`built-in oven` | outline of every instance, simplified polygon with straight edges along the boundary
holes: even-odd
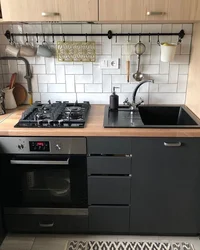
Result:
[[[87,231],[88,219],[87,177],[86,150],[86,138],[62,138],[46,137],[41,138],[37,137],[13,137],[5,138],[0,137],[0,147],[2,148],[1,181],[2,198],[5,216],[5,221],[8,231],[15,231],[36,232],[40,231],[49,232],[83,232]],[[33,228],[25,224],[16,226],[10,221],[14,219],[16,223],[19,220],[31,220],[35,221]]]

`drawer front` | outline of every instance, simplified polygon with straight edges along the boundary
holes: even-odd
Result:
[[[129,207],[121,206],[123,207],[111,206],[113,207],[105,206],[92,206],[90,207],[89,208],[89,229],[90,233],[111,233],[109,234],[118,233],[128,233],[129,231]]]
[[[40,215],[7,215],[9,214],[5,215],[5,226],[7,231],[10,232],[14,232],[35,233],[41,233],[39,232],[48,233],[83,233],[88,232],[88,216],[62,216]]]
[[[87,142],[88,154],[131,154],[131,139],[129,138],[123,138],[119,137],[115,138],[111,137],[91,137],[87,138]]]
[[[88,157],[87,159],[88,173],[89,175],[96,174],[111,174],[115,175],[120,174],[130,174],[131,172],[131,158],[129,157],[104,157],[98,156],[100,157]]]
[[[92,176],[88,177],[88,203],[92,205],[93,204],[99,205],[102,204],[109,205],[107,204],[114,205],[120,204],[123,205],[130,204],[130,177],[126,177],[102,176]]]

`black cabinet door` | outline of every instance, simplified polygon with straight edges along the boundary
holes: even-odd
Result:
[[[196,138],[136,138],[132,140],[132,152],[133,156],[132,161],[131,201],[131,216],[130,227],[131,233],[152,234],[189,235],[200,233],[200,145],[200,139]]]

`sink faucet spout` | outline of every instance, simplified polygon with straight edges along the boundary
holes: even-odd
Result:
[[[143,85],[145,83],[149,82],[150,83],[154,83],[154,80],[152,79],[148,80],[145,80],[139,83],[136,87],[133,92],[132,100],[134,107],[136,103],[136,96],[137,92],[141,85]]]

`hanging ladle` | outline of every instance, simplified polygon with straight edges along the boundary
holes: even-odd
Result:
[[[138,68],[136,73],[134,75],[133,73],[133,77],[137,82],[138,80],[138,82],[143,80],[144,76],[140,71],[140,59],[141,55],[145,52],[146,48],[146,46],[140,41],[140,37],[139,36],[139,41],[135,46],[135,53],[137,54],[138,60]]]

